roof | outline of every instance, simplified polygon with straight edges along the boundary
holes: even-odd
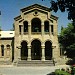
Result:
[[[34,4],[32,5],[21,9],[22,12],[29,10],[33,8],[37,8],[42,9],[47,11],[51,11],[49,7],[48,9],[48,7],[37,4]]]
[[[48,11],[49,11],[50,13],[51,9],[45,6],[43,6],[38,4],[34,4],[32,5],[31,5],[27,7],[20,9],[22,13],[23,12],[28,11],[29,10],[38,8],[43,10]],[[21,19],[22,19],[21,15],[18,16],[13,19],[17,21]],[[59,18],[53,15],[51,15],[51,18],[55,20],[59,20],[57,19]]]
[[[53,15],[51,15],[51,18],[55,20],[58,20],[58,17]]]
[[[0,35],[2,35],[0,37],[3,38],[13,38],[15,34],[14,33],[16,32],[12,31],[0,31]]]

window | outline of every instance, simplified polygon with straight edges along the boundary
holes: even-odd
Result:
[[[51,25],[51,32],[53,35],[54,30],[53,32],[53,25]]]
[[[1,45],[1,53],[3,57],[4,55],[4,45]]]
[[[37,11],[35,11],[35,14],[37,14]]]
[[[36,18],[32,19],[32,32],[41,32],[41,20],[39,18]]]
[[[10,45],[6,45],[7,49],[10,49]]]
[[[19,25],[19,32],[21,35],[21,25]]]
[[[24,32],[28,32],[28,22],[26,21],[24,21]]]
[[[49,23],[50,22],[46,21],[44,23],[44,30],[45,32],[49,32]]]

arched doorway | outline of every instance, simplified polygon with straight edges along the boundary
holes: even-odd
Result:
[[[38,18],[33,18],[31,22],[33,22],[30,24],[32,24],[31,28],[32,26],[32,32],[41,32],[41,20]]]
[[[41,42],[40,41],[36,39],[37,40],[33,40],[31,44],[32,45],[31,50],[31,56],[32,60],[41,60]]]
[[[45,60],[51,60],[52,58],[52,43],[50,41],[46,41],[45,44]]]
[[[27,60],[28,54],[27,42],[25,41],[24,40],[21,44],[21,60]]]

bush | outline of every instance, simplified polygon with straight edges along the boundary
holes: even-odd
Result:
[[[63,70],[57,69],[55,71],[55,75],[71,75],[71,74]]]

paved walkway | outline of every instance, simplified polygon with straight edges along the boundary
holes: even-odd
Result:
[[[1,65],[0,68],[0,75],[2,74],[3,75],[47,75],[52,72],[56,69],[61,68],[65,68],[70,66],[65,65],[53,66],[49,67],[51,66],[41,67],[43,66],[37,67],[39,66],[29,67],[25,66],[27,67],[18,67],[10,65],[9,66],[5,65],[7,66]]]

